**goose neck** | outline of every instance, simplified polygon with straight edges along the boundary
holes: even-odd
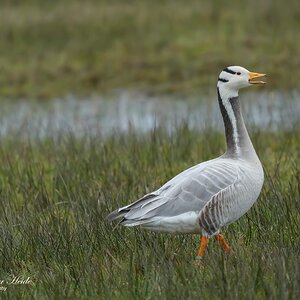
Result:
[[[226,140],[227,148],[226,155],[234,157],[238,157],[247,155],[256,154],[250,139],[246,128],[244,122],[239,101],[238,92],[234,90],[227,89],[223,89],[218,86],[218,96],[219,104],[224,123]]]

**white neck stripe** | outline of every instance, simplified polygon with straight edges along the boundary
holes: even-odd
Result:
[[[234,143],[236,150],[237,153],[240,153],[239,140],[239,138],[237,130],[237,121],[231,104],[229,100],[232,98],[238,97],[238,91],[236,90],[230,89],[226,87],[220,83],[218,86],[221,99],[222,102],[227,113],[233,129],[233,137]]]

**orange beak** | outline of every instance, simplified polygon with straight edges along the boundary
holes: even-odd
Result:
[[[256,73],[252,72],[249,72],[249,83],[252,84],[266,84],[266,82],[264,81],[260,81],[254,80],[258,78],[264,77],[267,75],[265,74]]]

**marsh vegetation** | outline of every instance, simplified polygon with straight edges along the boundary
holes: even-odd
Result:
[[[149,1],[91,0],[87,1],[71,0],[61,2],[32,0],[22,1],[2,1],[0,13],[0,66],[1,96],[20,97],[50,98],[71,93],[86,95],[118,88],[130,88],[159,93],[167,93],[174,92],[189,93],[215,85],[216,71],[230,65],[242,65],[252,70],[271,74],[269,85],[274,88],[292,88],[299,87],[300,70],[299,61],[299,44],[298,37],[300,24],[299,1],[266,0],[258,4],[253,1],[231,1],[225,5],[222,0],[206,1],[185,1],[157,0]]]
[[[1,277],[13,273],[32,277],[35,287],[9,287],[6,293],[8,299],[57,298],[145,299],[164,298],[170,299],[195,298],[213,299],[224,298],[231,299],[274,298],[297,299],[299,295],[299,217],[300,213],[299,158],[300,129],[299,125],[290,131],[269,133],[254,129],[251,134],[265,170],[265,183],[260,199],[247,215],[224,231],[235,253],[229,257],[212,241],[206,254],[203,269],[194,265],[194,258],[199,242],[199,236],[167,235],[142,231],[137,229],[114,228],[103,220],[108,212],[156,188],[178,172],[198,162],[220,155],[224,149],[223,133],[209,129],[200,133],[183,125],[177,128],[171,136],[162,127],[145,134],[118,134],[105,139],[100,136],[78,138],[70,135],[54,140],[49,139],[21,142],[9,137],[2,141],[0,149],[1,211]]]

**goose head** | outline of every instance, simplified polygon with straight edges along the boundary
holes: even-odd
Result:
[[[256,84],[264,84],[267,82],[259,80],[258,79],[267,75],[265,74],[251,72],[248,70],[240,66],[231,66],[226,68],[220,73],[218,80],[218,88],[223,88],[237,91],[242,88],[250,86]]]

